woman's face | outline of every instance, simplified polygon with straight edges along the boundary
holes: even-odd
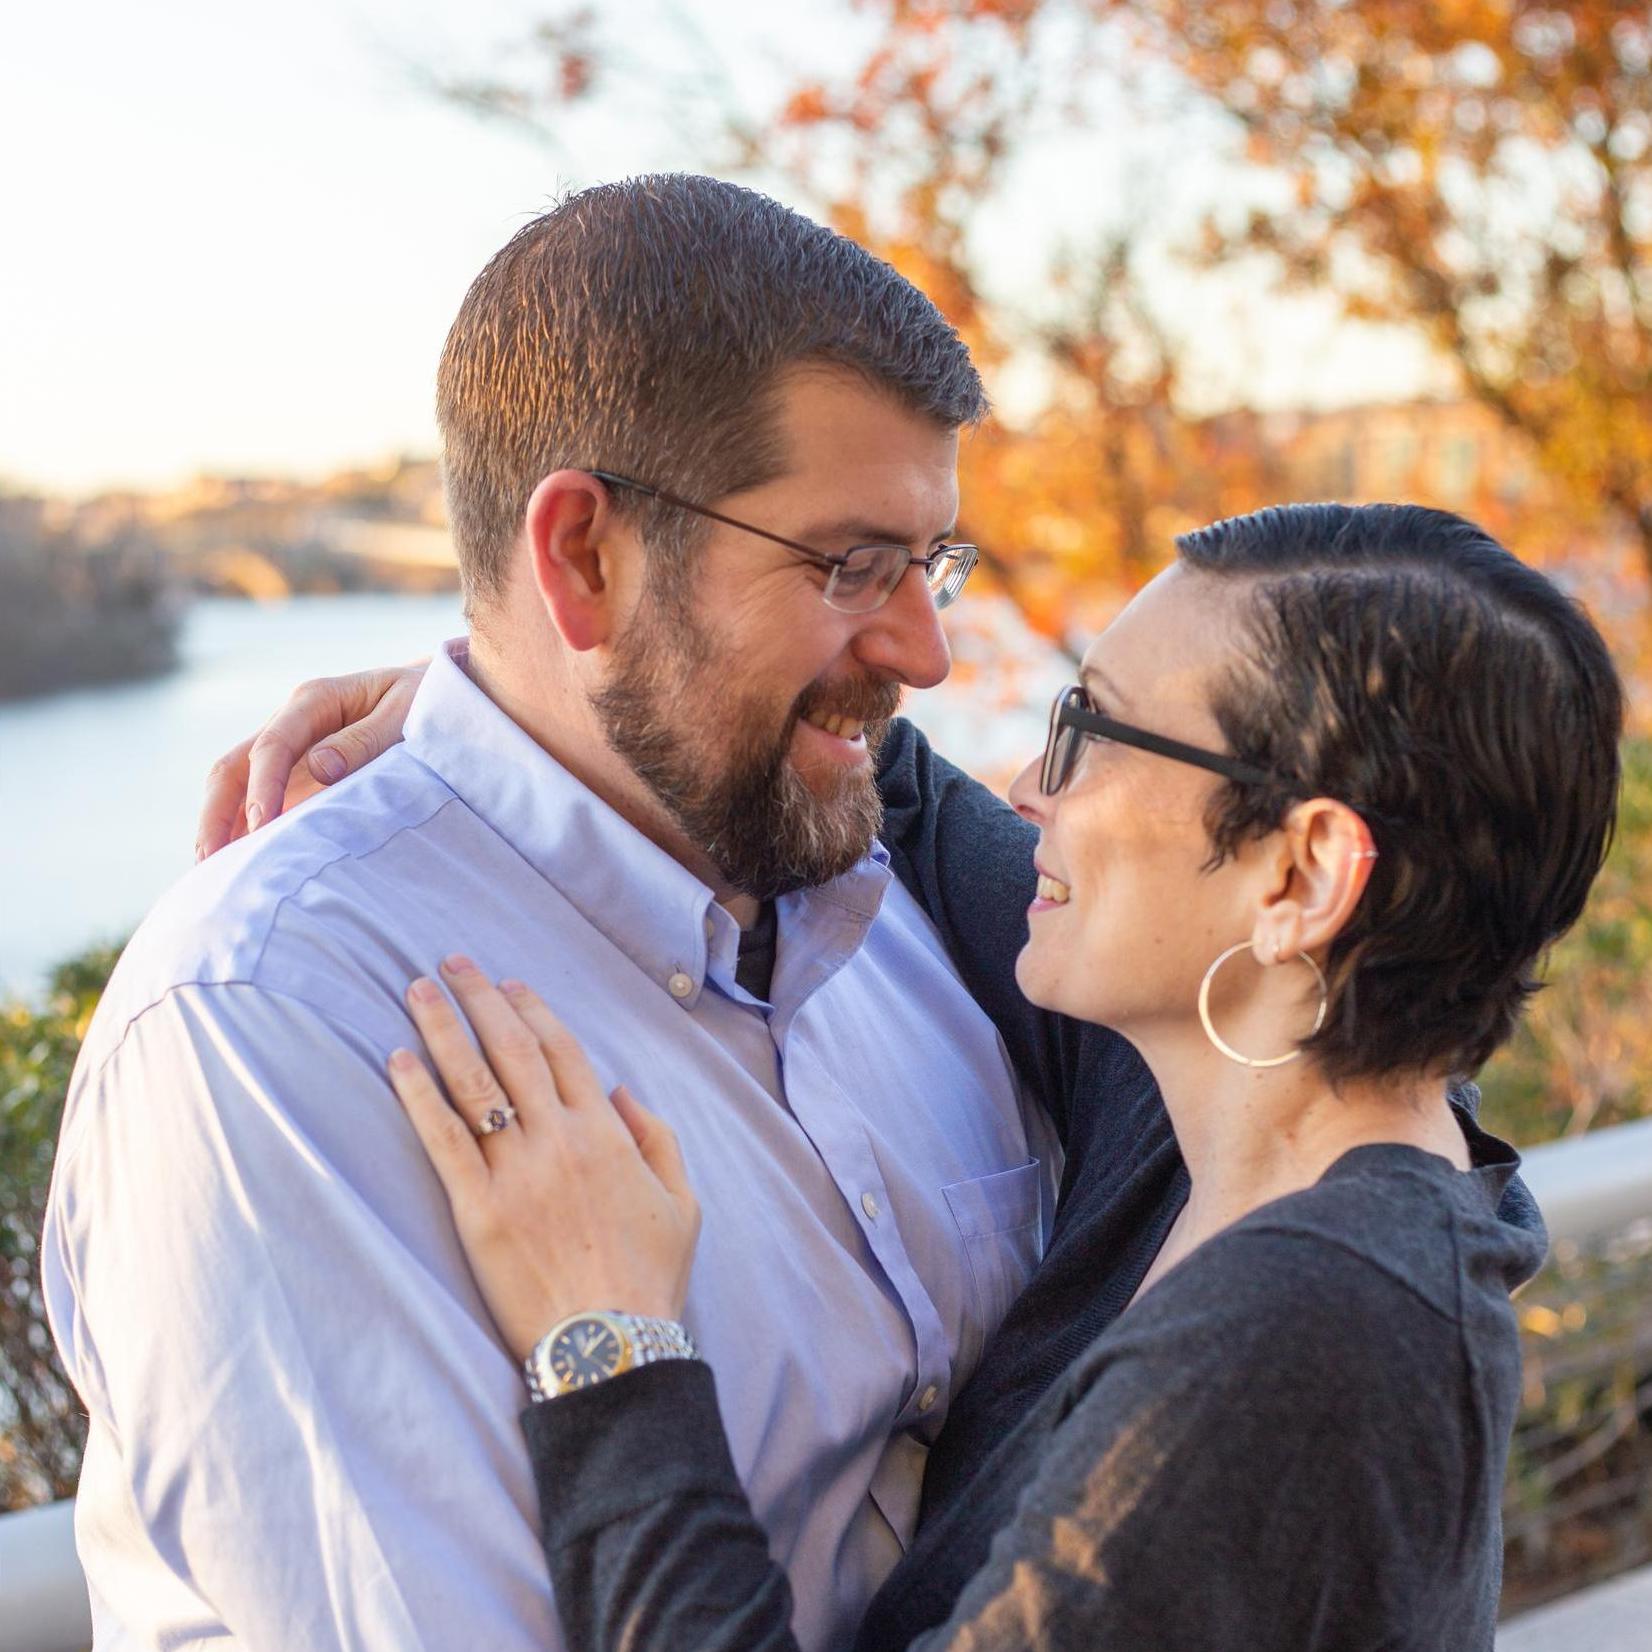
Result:
[[[1029,939],[1017,962],[1017,981],[1032,1002],[1142,1038],[1181,1022],[1196,1025],[1198,984],[1216,954],[1252,933],[1259,880],[1251,844],[1214,872],[1203,870],[1212,852],[1203,816],[1222,779],[1206,770],[1114,742],[1086,737],[1065,788],[1052,798],[1040,795],[1037,760],[1019,775],[1009,795],[1019,811],[1042,829],[1035,859],[1044,881],[1029,914]],[[1174,565],[1145,587],[1086,653],[1081,677],[1099,712],[1136,727],[1221,754],[1228,747],[1209,708],[1207,689],[1232,658],[1238,637],[1234,598],[1244,587]]]

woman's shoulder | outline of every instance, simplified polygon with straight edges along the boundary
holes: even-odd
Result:
[[[1225,1270],[1244,1269],[1260,1248],[1271,1250],[1276,1266],[1305,1275],[1294,1283],[1314,1297],[1336,1298],[1329,1288],[1383,1291],[1409,1298],[1451,1321],[1474,1321],[1488,1303],[1504,1303],[1541,1263],[1546,1241],[1543,1233],[1499,1215],[1500,1196],[1519,1161],[1515,1155],[1462,1172],[1438,1155],[1396,1142],[1357,1146],[1340,1157],[1315,1184],[1256,1209],[1213,1242],[1212,1261]]]
[[[1214,1622],[1239,1625],[1237,1644],[1286,1646],[1361,1644],[1434,1645],[1438,1623],[1489,1625],[1494,1608],[1501,1451],[1519,1389],[1518,1349],[1509,1320],[1498,1330],[1461,1311],[1462,1295],[1440,1282],[1459,1276],[1462,1233],[1453,1183],[1433,1180],[1432,1168],[1376,1156],[1315,1187],[1261,1209],[1200,1247],[1129,1307],[1076,1366],[1040,1448],[1038,1477],[1024,1496],[1019,1523],[1030,1544],[1062,1534],[1052,1568],[1065,1578],[1077,1557],[1106,1587],[1131,1631],[1154,1625],[1158,1644],[1190,1644]],[[1197,1567],[1166,1568],[1165,1553],[1198,1555]]]
[[[1075,1372],[1074,1396],[1119,1358],[1143,1362],[1169,1381],[1176,1372],[1195,1371],[1218,1385],[1242,1367],[1247,1383],[1271,1377],[1289,1381],[1301,1401],[1315,1383],[1331,1405],[1349,1383],[1368,1393],[1378,1383],[1402,1391],[1425,1377],[1435,1390],[1448,1373],[1492,1358],[1513,1376],[1519,1353],[1508,1289],[1531,1271],[1530,1250],[1542,1240],[1495,1216],[1495,1191],[1417,1149],[1387,1145],[1353,1150],[1316,1184],[1263,1206],[1208,1241],[1143,1296]]]
[[[1018,1495],[1017,1515],[994,1542],[991,1562],[959,1604],[964,1616],[1013,1591],[1018,1603],[1038,1597],[1106,1620],[1119,1644],[1214,1645],[1212,1624],[1224,1628],[1223,1646],[1489,1644],[1499,1552],[1496,1523],[1505,1444],[1519,1395],[1519,1350],[1507,1297],[1472,1260],[1512,1244],[1479,1214],[1495,1207],[1496,1191],[1415,1150],[1359,1149],[1314,1186],[1261,1208],[1198,1248],[1117,1317],[1038,1406],[973,1491],[973,1508]],[[1175,1554],[1197,1556],[1197,1564],[1166,1565]]]

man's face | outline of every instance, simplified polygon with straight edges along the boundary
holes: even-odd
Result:
[[[608,680],[593,700],[609,740],[736,890],[761,899],[831,880],[864,857],[882,820],[872,761],[905,685],[928,687],[944,679],[951,659],[921,572],[912,569],[883,607],[867,614],[841,614],[821,600],[826,573],[778,546],[737,529],[714,525],[693,558],[684,602],[652,582],[633,621],[616,643]],[[853,375],[819,369],[792,375],[780,393],[780,420],[789,460],[785,475],[756,489],[703,503],[831,555],[873,542],[903,544],[922,555],[951,533],[956,511],[956,435],[906,411]]]

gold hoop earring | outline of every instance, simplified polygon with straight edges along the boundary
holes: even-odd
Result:
[[[1223,965],[1240,952],[1250,950],[1251,943],[1242,941],[1222,952],[1206,971],[1198,994],[1198,1011],[1204,1032],[1214,1047],[1226,1058],[1248,1068],[1261,1069],[1278,1067],[1299,1058],[1304,1051],[1299,1047],[1284,1055],[1271,1058],[1250,1058],[1236,1051],[1221,1038],[1212,1022],[1209,1009],[1210,990],[1215,977]],[[1320,1003],[1308,1038],[1321,1031],[1328,1009],[1328,985],[1320,968],[1310,956],[1303,951],[1292,960],[1304,963],[1312,970],[1320,990]],[[1274,952],[1278,962],[1278,946],[1276,941]]]

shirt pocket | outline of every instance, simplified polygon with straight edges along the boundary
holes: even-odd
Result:
[[[1040,1258],[1042,1243],[1041,1200],[1043,1180],[1040,1161],[1034,1157],[1021,1165],[983,1177],[945,1185],[942,1190],[962,1240],[970,1271],[972,1302],[962,1327],[954,1383],[954,1390],[977,1364],[983,1345],[1027,1283]]]

